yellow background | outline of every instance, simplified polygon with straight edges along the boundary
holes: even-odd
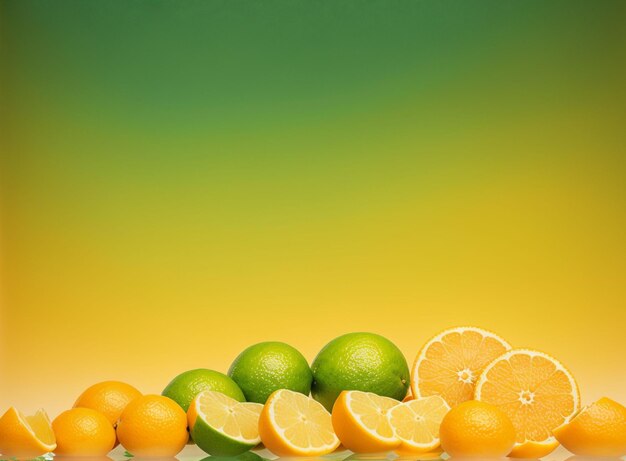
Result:
[[[52,416],[69,406],[86,386],[105,379],[123,379],[147,393],[159,393],[173,376],[189,368],[206,367],[224,371],[244,347],[263,340],[282,340],[300,349],[310,361],[327,341],[349,331],[372,331],[387,336],[403,350],[410,365],[422,344],[444,328],[470,324],[494,330],[515,346],[540,349],[561,359],[579,381],[584,403],[605,395],[626,401],[626,341],[626,184],[623,2],[498,2],[486,4],[398,2],[396,10],[373,1],[314,8],[304,3],[272,3],[250,12],[252,3],[186,2],[184,6],[163,2],[98,5],[93,2],[3,2],[3,124],[1,176],[1,290],[0,411],[12,404],[27,412],[44,406]]]

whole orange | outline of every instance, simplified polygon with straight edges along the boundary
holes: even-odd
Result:
[[[164,457],[172,457],[179,453],[184,447],[188,440],[187,421],[187,416],[183,409],[172,399],[158,395],[145,395],[135,399],[127,405],[120,418],[117,427],[117,436],[119,441],[126,450],[135,456]]]

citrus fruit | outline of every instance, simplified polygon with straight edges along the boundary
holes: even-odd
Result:
[[[34,416],[25,416],[11,406],[0,419],[0,453],[5,457],[9,458],[13,457],[21,459],[25,458],[30,459],[40,456],[52,451],[56,448],[56,440],[48,417],[45,411],[41,409],[36,412]]]
[[[388,412],[387,417],[395,436],[400,440],[400,452],[428,453],[438,448],[440,444],[439,431],[442,420],[451,408],[441,396],[429,396],[402,403],[392,408]]]
[[[196,395],[205,390],[211,390],[223,393],[239,401],[245,401],[244,395],[239,387],[231,378],[224,374],[213,370],[205,369],[194,369],[182,373],[175,377],[163,390],[162,395],[170,398],[177,402],[186,413]]]
[[[251,346],[244,350],[234,361],[229,369],[228,374],[240,387],[247,401],[256,402],[264,404],[271,393],[279,389],[287,389],[309,395],[312,381],[312,374],[308,363],[302,354],[290,345],[280,342],[263,342]]]
[[[414,363],[411,375],[411,385],[412,395],[416,398],[434,395],[441,395],[451,407],[465,401],[473,399],[475,382],[483,368],[494,359],[511,348],[509,344],[495,334],[479,328],[471,327],[456,327],[441,332],[425,344],[418,354]]]
[[[196,396],[189,408],[187,415],[189,428],[194,441],[200,448],[211,455],[222,456],[234,456],[244,453],[260,443],[258,428],[259,418],[263,405],[250,402],[240,402],[219,392],[211,391],[204,391]]]
[[[86,389],[78,398],[74,404],[74,408],[79,407],[92,409],[98,411],[106,416],[110,423],[115,426],[122,412],[128,403],[142,394],[134,387],[128,384],[117,381],[105,381],[93,385]]]
[[[182,450],[188,440],[187,423],[187,415],[175,401],[167,397],[156,395],[144,395],[133,400],[123,411],[117,426],[117,436],[121,444],[127,451],[136,456],[163,457],[173,457]]]
[[[312,365],[313,381],[311,390],[313,398],[323,404],[327,410],[331,411],[335,400],[343,390],[358,390],[392,398],[400,400],[405,397],[409,383],[409,373],[407,363],[401,351],[390,341],[382,336],[371,333],[349,333],[334,339],[330,342],[319,352]]]
[[[116,435],[113,426],[105,415],[95,410],[88,408],[74,408],[63,412],[53,420],[52,425],[56,438],[57,446],[55,451],[56,455],[79,456],[104,456],[114,448],[116,441]]]
[[[339,446],[340,442],[333,430],[330,413],[318,402],[300,393],[287,390],[277,390],[269,397],[261,413],[259,421],[259,433],[264,446],[278,456],[321,456],[332,452]]]
[[[386,415],[390,409],[399,404],[397,400],[367,392],[357,391],[342,391],[334,404],[332,414],[332,424],[336,434],[345,448],[357,453],[375,453],[388,451],[398,446],[400,442],[394,434]]]
[[[608,398],[604,397],[581,410],[571,421],[556,428],[553,432],[558,441],[566,448],[576,455],[584,456],[621,457],[626,455],[626,407]]]
[[[443,418],[440,428],[440,437],[441,447],[452,457],[470,457],[474,456],[485,457],[502,457],[507,455],[513,447],[515,442],[515,429],[509,417],[500,409],[494,405],[477,401],[466,401],[451,409]]]
[[[552,433],[555,428],[569,421],[580,408],[580,398],[577,384],[568,370],[558,361],[545,353],[523,349],[514,349],[497,358],[484,369],[476,384],[475,399],[497,406],[507,414],[516,429],[516,443],[510,457],[538,457],[545,456],[557,447],[558,443]]]

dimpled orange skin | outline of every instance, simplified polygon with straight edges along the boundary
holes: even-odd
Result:
[[[451,456],[465,457],[470,456],[493,457],[502,457],[509,454],[515,443],[516,435],[514,426],[506,414],[498,408],[488,403],[471,400],[461,403],[449,411],[443,419],[440,429],[440,440],[442,449]]]
[[[105,455],[113,449],[116,441],[115,431],[107,418],[102,414],[92,409],[82,408],[73,408],[62,413],[51,423],[58,444],[54,454],[72,456],[100,456]]]
[[[569,423],[554,430],[554,434],[558,441],[568,450],[578,456],[603,457],[620,457],[626,455],[626,407],[608,398],[604,397],[583,410]]]
[[[115,381],[105,381],[93,385],[88,388],[79,396],[74,405],[74,408],[79,407],[90,408],[100,412],[106,416],[112,425],[116,425],[125,407],[134,399],[142,395],[136,388],[126,383]]]
[[[123,411],[117,426],[117,436],[122,446],[129,452],[135,456],[162,457],[172,457],[179,453],[184,447],[188,441],[187,416],[183,409],[172,399],[158,395],[144,395],[133,400]]]

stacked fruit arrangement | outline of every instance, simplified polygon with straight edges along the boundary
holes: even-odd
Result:
[[[334,339],[320,351],[310,367],[300,352],[285,343],[265,342],[249,347],[236,358],[227,374],[207,369],[190,370],[175,377],[159,395],[144,395],[128,384],[109,380],[90,387],[79,396],[73,408],[60,414],[51,424],[43,409],[28,418],[12,407],[0,419],[0,452],[4,458],[30,459],[47,453],[76,456],[103,456],[119,444],[136,457],[175,457],[191,441],[213,456],[238,456],[262,444],[277,456],[321,456],[335,451],[340,445],[359,454],[395,451],[401,454],[435,456],[445,451],[451,456],[541,458],[561,444],[576,455],[620,457],[626,454],[626,407],[606,397],[581,409],[578,387],[571,373],[557,360],[544,353],[526,349],[514,349],[499,336],[479,328],[461,327],[444,331],[427,342],[418,353],[411,372],[401,351],[388,339],[372,333],[352,333]]]

